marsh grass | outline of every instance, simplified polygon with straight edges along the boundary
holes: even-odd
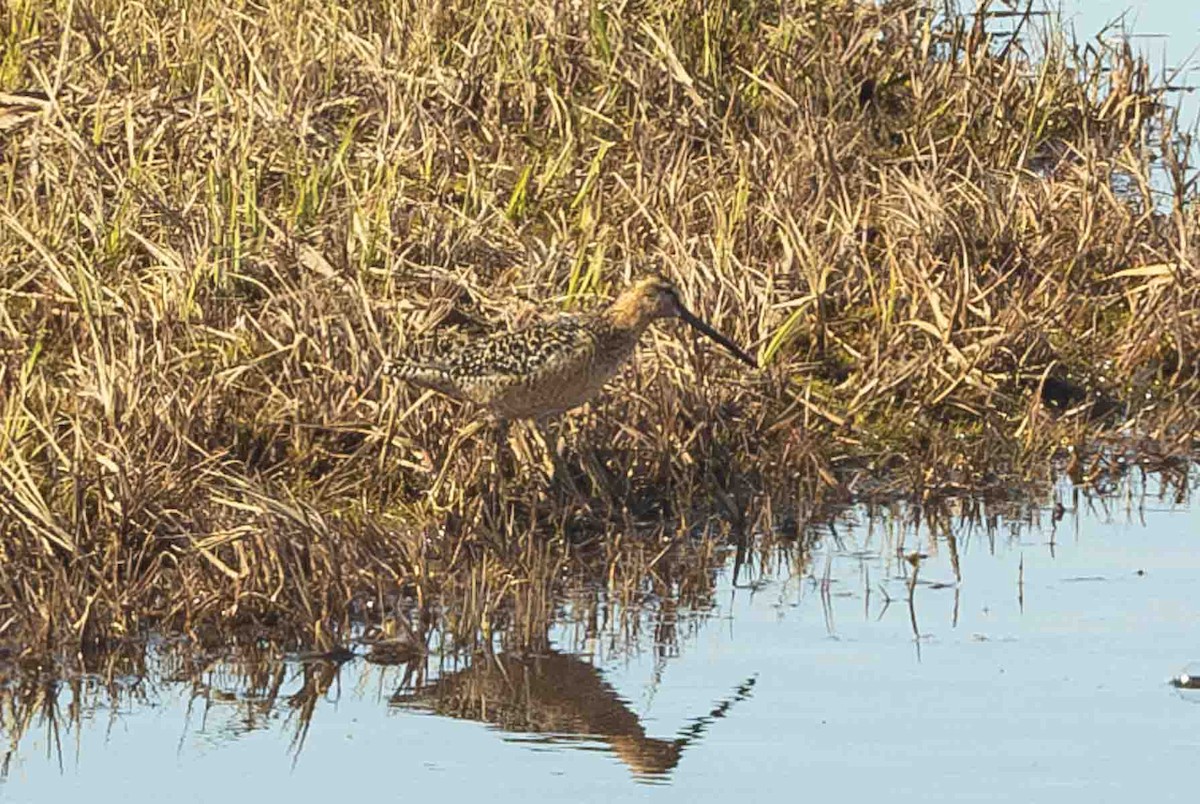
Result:
[[[1095,42],[1069,48],[1050,25],[1035,59],[986,12],[938,14],[919,2],[507,2],[326,4],[28,1],[0,11],[0,389],[0,639],[34,652],[62,641],[89,646],[161,629],[219,640],[240,629],[324,649],[341,643],[354,620],[378,621],[404,600],[444,618],[462,641],[522,616],[519,600],[548,600],[573,577],[633,591],[660,582],[661,551],[685,551],[702,568],[720,540],[678,541],[693,526],[750,535],[777,506],[815,517],[824,504],[864,496],[933,496],[1044,481],[1063,466],[1087,481],[1131,454],[1172,466],[1194,455],[1200,334],[1196,204],[1189,140],[1130,48]],[[438,508],[424,497],[447,442],[473,412],[379,379],[386,356],[561,311],[593,306],[648,269],[672,276],[696,311],[759,354],[763,370],[750,375],[682,332],[661,328],[606,397],[566,418],[521,462],[481,435],[451,457]],[[545,450],[561,451],[575,477],[546,477]],[[1154,164],[1166,166],[1165,197],[1151,183]]]
[[[63,768],[97,747],[87,738],[88,724],[105,724],[151,705],[161,714],[186,710],[180,738],[194,730],[236,741],[247,732],[277,727],[288,739],[288,752],[299,763],[311,726],[348,698],[374,700],[379,707],[415,708],[491,724],[516,737],[604,740],[635,772],[669,772],[681,750],[702,737],[704,722],[720,715],[739,695],[708,709],[669,741],[611,686],[611,671],[628,663],[653,663],[648,690],[653,694],[676,657],[707,648],[712,629],[726,629],[733,597],[760,596],[758,606],[823,606],[829,635],[839,634],[835,609],[844,617],[859,603],[833,600],[850,594],[865,607],[862,615],[874,621],[894,606],[908,611],[890,620],[892,629],[913,622],[914,651],[921,651],[922,630],[947,617],[958,627],[957,588],[952,611],[938,585],[920,574],[929,558],[931,576],[970,589],[980,580],[959,564],[960,549],[1012,555],[1022,544],[1069,539],[1064,508],[1075,517],[1088,510],[1099,520],[1136,522],[1144,512],[1188,504],[1198,472],[1148,473],[1128,466],[1080,487],[1061,482],[1045,500],[946,498],[914,503],[898,500],[841,507],[803,522],[793,510],[767,510],[745,535],[713,526],[596,543],[595,559],[573,566],[568,580],[523,575],[493,599],[504,603],[485,614],[470,609],[472,597],[460,588],[455,609],[404,601],[368,626],[361,622],[338,649],[313,651],[303,636],[292,640],[226,632],[213,642],[160,635],[39,652],[0,649],[0,730],[8,739],[0,779],[17,778],[35,743]],[[874,554],[880,571],[832,571],[830,556],[859,559]],[[1024,561],[1012,593],[1022,594]],[[480,568],[477,582],[493,573]]]

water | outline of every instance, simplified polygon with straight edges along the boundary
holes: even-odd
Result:
[[[539,654],[475,657],[436,652],[411,666],[290,662],[249,670],[233,661],[181,666],[162,645],[148,677],[78,681],[25,708],[33,717],[8,754],[0,800],[14,802],[95,801],[334,800],[338,797],[528,799],[696,801],[728,796],[837,795],[845,800],[1106,801],[1137,795],[1156,801],[1192,800],[1200,732],[1200,691],[1176,689],[1167,681],[1200,658],[1200,507],[1135,478],[1110,495],[1078,495],[1064,484],[1054,504],[1006,521],[985,506],[968,516],[944,511],[915,525],[913,509],[853,510],[792,544],[755,553],[735,570],[731,551],[713,586],[692,609],[657,597],[633,611],[614,605],[586,611],[565,600]],[[11,695],[3,697],[5,727],[12,727]],[[923,554],[913,584],[912,554]]]
[[[609,605],[598,622],[566,601],[541,652],[476,659],[436,652],[415,667],[294,662],[254,667],[225,660],[181,668],[168,645],[154,649],[146,677],[82,678],[61,685],[0,673],[0,802],[325,801],[347,798],[625,801],[837,796],[840,800],[1092,802],[1137,797],[1157,802],[1193,800],[1200,735],[1200,690],[1177,689],[1168,680],[1186,671],[1200,676],[1200,505],[1176,503],[1135,481],[1115,495],[1077,498],[1067,486],[1060,489],[1061,519],[1047,506],[1030,521],[950,519],[948,527],[910,524],[911,511],[848,512],[806,550],[777,551],[734,571],[730,555],[704,605],[672,609],[669,598],[632,611]],[[1085,39],[1129,7],[1134,46],[1167,69],[1188,65],[1173,84],[1200,85],[1195,52],[1200,45],[1200,6],[1189,0],[1070,0],[1063,9]],[[1197,120],[1197,93],[1177,93],[1184,127]],[[914,585],[908,554],[922,552]]]
[[[1183,137],[1196,135],[1200,128],[1200,4],[1191,0],[1048,0],[1040,6],[1060,13],[1068,35],[1084,50],[1102,50],[1128,42],[1133,53],[1144,58],[1149,68],[1152,87],[1166,87],[1162,100],[1179,114],[1173,123],[1176,143],[1183,146]],[[1173,180],[1165,164],[1160,162],[1150,167],[1150,183],[1161,212],[1169,211],[1174,197]],[[1027,36],[1027,46],[1033,55],[1039,52],[1038,40],[1050,20],[1040,18],[1020,28]],[[1195,181],[1196,165],[1200,163],[1200,141],[1193,140],[1188,147],[1181,147],[1191,167],[1184,175]],[[993,31],[1012,31],[1019,24],[1016,17],[993,20]],[[1146,134],[1152,148],[1156,148],[1160,134],[1158,117],[1154,117]],[[1025,6],[1021,3],[992,3],[990,11],[1004,13],[1009,5]]]
[[[1200,5],[1190,0],[1063,0],[1061,7],[1064,20],[1082,45],[1099,37],[1108,42],[1127,38],[1134,50],[1146,58],[1156,80],[1177,89],[1168,95],[1167,102],[1180,109],[1179,127],[1183,130],[1192,130],[1200,119]]]

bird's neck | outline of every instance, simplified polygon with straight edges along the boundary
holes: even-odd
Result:
[[[654,312],[640,295],[625,293],[618,297],[601,315],[613,330],[628,333],[636,338],[648,327],[654,317]]]

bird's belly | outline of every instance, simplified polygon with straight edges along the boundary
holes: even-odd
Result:
[[[515,385],[498,393],[488,401],[488,407],[501,418],[510,419],[533,418],[558,414],[582,405],[598,393],[614,373],[615,368],[588,365],[579,367]]]

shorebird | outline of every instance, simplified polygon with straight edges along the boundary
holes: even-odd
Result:
[[[679,318],[748,366],[758,368],[754,358],[685,307],[675,286],[659,276],[650,276],[633,283],[609,306],[590,313],[557,316],[511,331],[491,334],[425,360],[402,359],[391,362],[384,370],[393,377],[482,407],[503,424],[514,420],[531,419],[539,422],[579,406],[591,399],[632,355],[643,332],[658,318]],[[463,438],[479,430],[480,422],[467,432],[461,431],[452,441],[446,460]],[[434,487],[440,487],[441,473]]]

